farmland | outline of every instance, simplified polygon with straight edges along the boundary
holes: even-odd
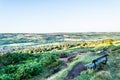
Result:
[[[83,71],[73,79],[76,80],[119,80],[120,76],[120,37],[120,33],[98,33],[92,32],[90,33],[61,33],[41,34],[16,33],[14,34],[10,33],[6,33],[0,34],[0,80],[51,80],[65,80],[68,76],[69,78],[69,72],[77,65],[75,64],[81,63],[84,65],[89,63],[94,59],[104,54],[105,54],[104,51],[109,52],[108,62],[107,63],[104,68],[105,69],[99,70],[98,69],[94,70],[92,69]]]

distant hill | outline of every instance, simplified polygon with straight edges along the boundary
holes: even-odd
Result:
[[[106,39],[110,38],[114,39],[118,39],[120,38],[119,35],[120,37],[120,32],[114,32],[116,33],[110,32],[96,32],[98,33],[94,32],[85,32],[83,33],[53,33],[47,34],[49,33],[45,34],[41,34],[35,33],[37,34],[33,33],[1,33],[0,36],[0,45],[8,44],[19,43],[37,43],[41,44],[50,43],[58,42],[71,41],[69,40],[73,41],[86,40],[93,40]]]

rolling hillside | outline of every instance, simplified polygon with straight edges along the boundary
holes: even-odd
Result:
[[[120,44],[119,33],[63,33],[55,34],[0,34],[1,39],[0,44],[1,42],[0,48],[4,50],[12,49],[14,50],[10,50],[7,52],[1,52],[0,57],[0,80],[57,80],[64,80],[72,76],[71,73],[75,72],[76,76],[71,80],[119,80],[120,76],[120,63],[119,65],[120,57]],[[108,62],[102,70],[97,69],[95,70],[91,69],[83,71],[82,68],[85,65],[89,63],[94,59],[104,54],[105,51],[109,52]],[[82,70],[78,73],[77,70]],[[43,39],[43,42],[39,42],[42,41]],[[80,67],[75,67],[78,66]]]

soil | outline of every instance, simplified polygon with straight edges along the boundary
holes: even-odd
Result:
[[[82,71],[87,70],[87,69],[83,64],[82,62],[79,63],[73,67],[71,71],[70,70],[67,76],[64,80],[72,80],[76,77],[79,76]]]
[[[58,56],[62,62],[63,61],[64,63],[68,63],[66,62],[70,61],[78,55],[84,54],[84,52],[73,52],[75,53],[67,54],[59,54]]]

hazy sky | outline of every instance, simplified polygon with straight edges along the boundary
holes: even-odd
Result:
[[[17,32],[17,33],[21,32],[25,32],[27,33],[31,32],[38,33],[60,32],[85,32],[90,31],[94,32],[98,31],[102,32],[111,31],[113,32],[116,31],[120,32],[120,0],[0,0],[0,32],[2,33],[7,32],[12,33]]]

